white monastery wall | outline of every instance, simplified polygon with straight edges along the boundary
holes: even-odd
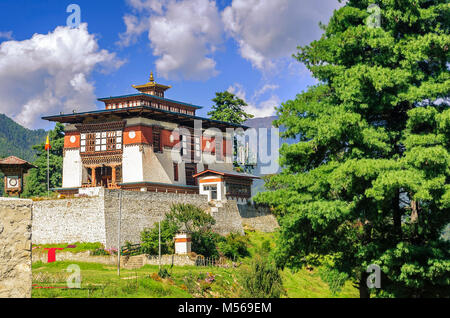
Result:
[[[125,183],[142,182],[144,179],[143,158],[142,153],[139,145],[128,145],[123,148],[122,171],[123,178],[122,182]]]
[[[82,186],[83,166],[81,158],[79,148],[75,149],[65,149],[65,154],[63,160],[63,177],[62,188],[77,188]]]

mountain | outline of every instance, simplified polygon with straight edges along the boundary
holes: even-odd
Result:
[[[4,158],[13,155],[33,163],[35,159],[36,154],[32,147],[35,145],[44,141],[47,133],[44,129],[32,130],[25,128],[8,117],[4,114],[0,114],[0,158]],[[3,193],[3,176],[0,172],[0,197]]]
[[[268,117],[254,118],[245,121],[244,125],[257,130],[258,140],[259,144],[266,136],[266,146],[264,147],[249,144],[249,157],[253,158],[253,162],[257,157],[257,167],[250,172],[257,176],[262,177],[266,175],[270,175],[280,173],[282,169],[279,165],[279,157],[273,158],[268,162],[267,161],[261,162],[273,154],[270,150],[265,154],[261,154],[260,151],[272,148],[271,146],[273,142],[278,142],[278,146],[273,150],[278,151],[283,143],[294,144],[299,142],[299,138],[293,139],[285,139],[280,137],[279,134],[286,130],[282,125],[279,130],[274,130],[273,121],[278,119],[277,115]],[[252,190],[253,195],[254,193],[266,191],[263,178],[253,181]],[[259,130],[259,128],[265,128],[268,130]]]
[[[245,123],[244,121],[244,125],[249,127],[252,128],[269,128],[273,127],[272,121],[279,119],[278,118],[277,116],[271,116],[269,117],[264,117],[248,119]]]

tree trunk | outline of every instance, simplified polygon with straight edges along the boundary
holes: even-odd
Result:
[[[367,281],[368,275],[365,271],[361,275],[361,279],[358,287],[360,295],[360,298],[370,298],[370,294],[369,289],[367,285]]]
[[[414,200],[411,200],[411,221],[412,223],[416,223],[418,220],[418,202]]]
[[[401,218],[400,197],[400,191],[396,190],[392,201],[393,217],[394,228],[394,232],[397,237],[397,238],[401,240],[402,235],[401,222]]]

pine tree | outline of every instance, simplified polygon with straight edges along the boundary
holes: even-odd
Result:
[[[305,64],[320,83],[281,105],[278,111],[279,119],[275,124],[287,127],[284,137],[300,136],[301,142],[291,145],[283,145],[281,152],[281,163],[285,168],[282,173],[271,178],[266,185],[273,191],[259,194],[255,201],[271,205],[279,218],[281,227],[276,256],[278,266],[301,267],[309,255],[333,255],[332,270],[347,274],[359,285],[361,298],[373,295],[399,297],[441,297],[450,295],[450,244],[442,240],[442,230],[450,221],[450,119],[449,98],[450,89],[449,48],[450,5],[444,0],[381,0],[375,1],[349,0],[346,5],[334,12],[320,39],[298,49],[297,59]],[[381,289],[367,289],[367,267],[371,264],[378,264],[382,270]],[[368,7],[377,4],[381,15],[379,20]],[[376,20],[382,24],[367,23]]]
[[[248,105],[244,101],[233,94],[227,91],[223,92],[217,92],[215,97],[212,101],[216,104],[212,106],[212,110],[208,114],[213,120],[217,120],[237,124],[241,124],[248,119],[253,118],[253,115],[247,113],[242,109]]]
[[[47,152],[45,149],[45,141],[32,147],[37,151],[37,158],[33,164],[38,168],[30,170],[30,171],[25,181],[25,187],[23,195],[25,197],[42,196],[47,196]],[[64,150],[64,126],[57,122],[55,128],[49,132],[49,135],[51,147],[49,156],[50,178],[50,189],[54,188],[58,188],[62,186],[63,148]]]

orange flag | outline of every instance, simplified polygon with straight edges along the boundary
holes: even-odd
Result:
[[[45,145],[45,150],[47,151],[51,149],[50,140],[49,142],[49,137],[47,134],[47,137]]]

